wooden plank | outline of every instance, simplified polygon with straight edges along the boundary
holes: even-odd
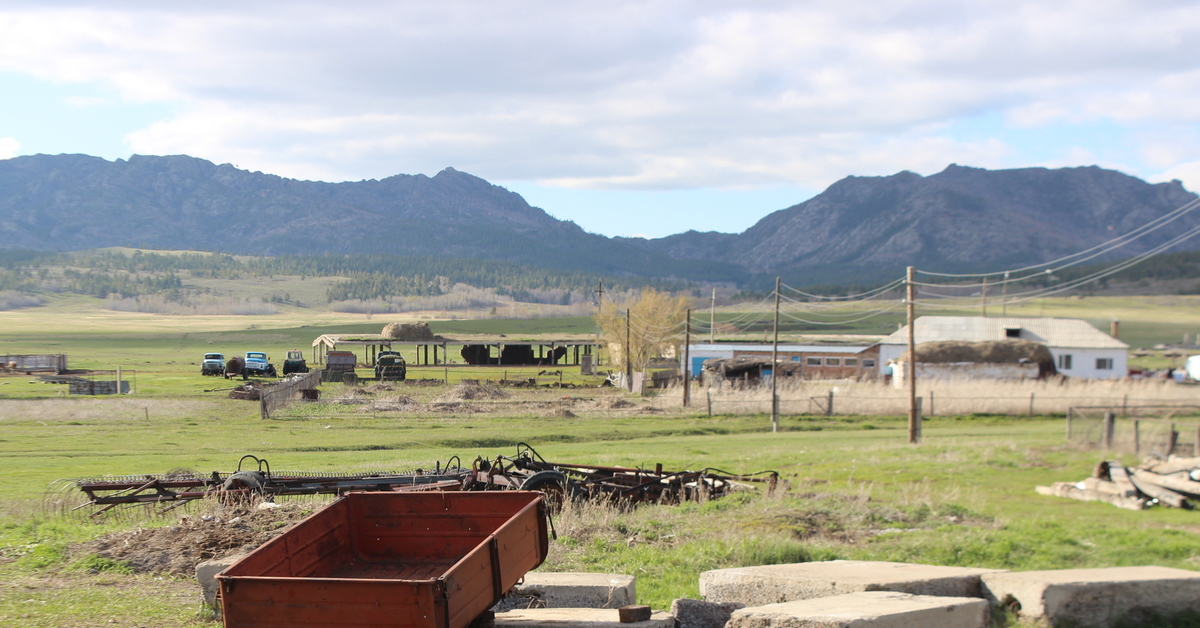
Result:
[[[1176,457],[1170,460],[1146,463],[1142,466],[1148,470],[1161,475],[1168,474],[1200,468],[1200,458],[1196,457]]]
[[[1079,488],[1097,491],[1105,494],[1126,496],[1123,489],[1112,481],[1095,477],[1089,477],[1079,483]]]
[[[1130,479],[1139,490],[1146,495],[1159,501],[1159,503],[1182,509],[1190,509],[1193,507],[1186,497],[1172,490],[1155,485],[1142,479],[1146,474],[1139,475],[1137,470],[1134,468]]]
[[[1160,475],[1147,471],[1134,469],[1133,473],[1139,480],[1178,492],[1190,497],[1200,497],[1200,482],[1193,481],[1179,478],[1175,476],[1168,476]]]
[[[1080,489],[1068,482],[1059,482],[1049,487],[1037,486],[1035,490],[1038,494],[1074,499],[1080,501],[1098,501],[1108,503],[1122,509],[1133,510],[1144,510],[1146,506],[1146,501],[1142,499],[1125,497],[1107,494],[1085,489]]]
[[[1120,461],[1109,461],[1108,466],[1109,478],[1118,486],[1126,497],[1136,498],[1138,494],[1138,490],[1130,479],[1126,469]]]

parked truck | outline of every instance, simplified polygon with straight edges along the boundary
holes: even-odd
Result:
[[[201,374],[204,376],[217,376],[223,374],[225,367],[225,359],[222,353],[206,353],[201,364]]]
[[[288,350],[286,359],[283,364],[283,375],[286,376],[292,373],[308,373],[309,370],[302,350]]]
[[[268,356],[265,352],[247,352],[245,355],[244,373],[248,376],[271,377],[277,377],[278,373],[274,365],[270,364]]]
[[[398,351],[385,350],[378,353],[375,365],[375,377],[379,380],[404,380],[406,377],[406,362]]]

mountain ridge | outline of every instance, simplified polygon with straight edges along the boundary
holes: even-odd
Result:
[[[520,195],[450,167],[432,176],[399,174],[380,179],[336,183],[290,179],[187,156],[135,156],[115,162],[85,155],[33,155],[0,161],[0,247],[60,251],[122,246],[164,249],[194,249],[262,255],[383,253],[493,260],[573,270],[748,285],[777,274],[799,282],[862,281],[912,265],[943,271],[994,269],[1043,262],[1090,247],[1127,232],[1198,198],[1176,181],[1152,184],[1119,172],[1095,167],[992,170],[955,165],[927,177],[907,171],[876,177],[846,176],[809,200],[769,214],[741,234],[689,231],[657,239],[611,238],[592,233],[528,204]],[[1200,223],[1200,211],[1128,248],[1126,256],[1142,252]],[[1198,248],[1190,242],[1174,250]]]

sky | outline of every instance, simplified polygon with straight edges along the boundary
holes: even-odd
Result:
[[[456,168],[510,189],[549,213],[603,235],[659,237],[688,230],[741,232],[766,215],[806,200],[845,176],[886,176],[904,170],[931,176],[952,163],[983,168],[1103,166],[1156,182],[1175,179],[1200,192],[1200,2],[1164,0],[1008,1],[893,0],[889,2],[706,0],[505,1],[207,2],[7,0],[0,8],[0,160],[28,154],[86,153],[112,160],[143,155],[184,154],[295,179],[351,181]]]

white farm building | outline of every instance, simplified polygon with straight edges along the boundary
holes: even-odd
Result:
[[[978,342],[1011,339],[1026,340],[1046,345],[1054,357],[1055,365],[1060,374],[1070,377],[1089,379],[1109,379],[1125,377],[1128,372],[1127,359],[1129,345],[1100,331],[1084,320],[1056,318],[991,318],[960,316],[922,316],[915,320],[915,340],[917,344],[940,341]],[[907,352],[908,331],[906,326],[880,341],[878,365],[883,373],[889,362]]]

